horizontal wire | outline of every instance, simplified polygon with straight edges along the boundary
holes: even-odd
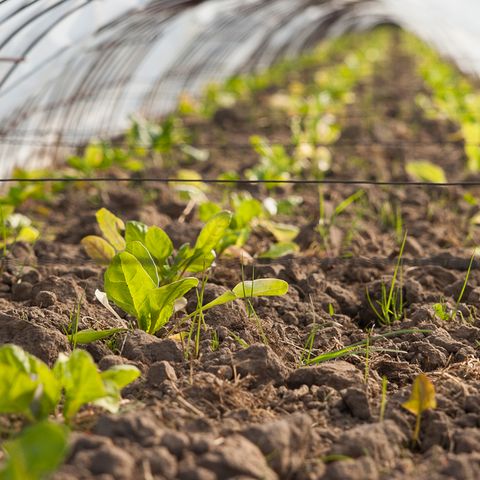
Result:
[[[134,182],[145,183],[152,182],[169,184],[170,183],[193,183],[238,185],[263,184],[309,185],[360,185],[383,186],[406,186],[429,187],[458,187],[480,186],[480,180],[474,180],[438,182],[400,180],[386,180],[350,179],[271,179],[267,180],[263,179],[195,179],[191,178],[183,179],[163,177],[81,177],[46,177],[44,178],[0,178],[0,183],[44,183],[49,182],[70,183],[83,182],[87,183],[106,182]]]
[[[373,142],[343,141],[342,140],[336,143],[312,142],[312,145],[319,147],[336,148],[361,146],[366,147],[402,148],[406,146],[427,146],[448,145],[461,146],[480,147],[480,142],[465,142],[461,139],[456,140],[422,141]],[[21,138],[0,137],[0,144],[16,145],[46,148],[69,147],[76,148],[80,148],[90,143],[80,139],[76,143],[74,140],[66,141],[52,139],[52,142],[40,141],[31,141]],[[179,147],[193,146],[196,148],[223,148],[254,149],[250,143],[246,142],[244,143],[208,143],[197,145],[187,143],[177,144],[172,148]],[[99,140],[91,143],[96,144],[107,143],[105,144],[120,147],[124,146],[129,147],[128,142],[124,141],[107,140],[105,141]],[[277,142],[274,140],[269,140],[270,144],[275,145],[279,145],[288,148],[298,147],[300,145],[295,143]],[[148,148],[148,145],[139,144],[140,147]],[[311,143],[309,142],[299,142],[302,143]]]

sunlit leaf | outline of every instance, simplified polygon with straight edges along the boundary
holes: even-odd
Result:
[[[97,221],[101,231],[106,240],[118,251],[124,250],[125,246],[125,241],[121,233],[125,228],[124,222],[110,211],[105,208],[101,208],[96,214]]]
[[[100,264],[104,265],[108,265],[112,259],[115,255],[115,250],[107,241],[100,237],[95,235],[90,235],[85,237],[80,241],[85,250],[88,256]]]
[[[39,480],[45,478],[46,475],[56,470],[65,458],[68,448],[68,429],[64,426],[60,424],[48,421],[43,421],[25,428],[20,435],[11,440],[7,441],[2,445],[6,453],[6,459],[3,468],[0,469],[0,480]]]
[[[410,398],[402,404],[402,407],[406,409],[415,415],[419,415],[429,409],[435,409],[437,405],[435,395],[435,389],[433,384],[425,374],[421,373],[416,378],[413,384]]]
[[[417,181],[422,181],[434,183],[442,183],[446,182],[446,176],[444,170],[439,166],[427,161],[413,161],[407,163],[406,168],[407,173]]]

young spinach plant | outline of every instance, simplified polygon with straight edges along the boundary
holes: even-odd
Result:
[[[198,285],[198,279],[187,275],[206,271],[212,264],[216,256],[215,250],[223,238],[230,224],[232,216],[229,211],[221,211],[211,217],[201,231],[193,247],[186,243],[175,253],[171,239],[160,227],[148,227],[140,222],[128,222],[125,226],[123,221],[107,210],[102,208],[97,214],[97,219],[104,238],[93,236],[84,238],[82,242],[88,254],[109,265],[104,276],[104,288],[109,299],[126,312],[136,318],[139,328],[153,335],[166,324],[175,311],[185,304],[183,297],[187,292]],[[126,233],[122,237],[122,229]]]

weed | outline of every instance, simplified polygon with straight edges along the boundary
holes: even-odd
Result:
[[[367,339],[366,339],[330,352],[323,353],[305,362],[308,365],[317,364],[347,356],[359,354],[364,354],[367,343]],[[401,351],[393,349],[383,348],[377,348],[373,346],[374,343],[380,340],[394,336],[417,333],[431,333],[431,330],[421,329],[402,329],[371,336],[369,340],[368,340],[370,351],[400,353]]]
[[[403,232],[404,230],[402,213],[400,205],[396,205],[391,202],[384,202],[380,208],[380,220],[385,229],[393,228],[397,242],[401,243],[403,236]]]
[[[471,272],[474,260],[476,255],[474,250],[471,256],[463,284],[456,301],[454,306],[451,310],[446,302],[443,298],[439,303],[434,304],[433,307],[435,313],[441,320],[446,321],[450,321],[456,319],[459,312],[463,319],[463,313],[458,311],[465,292]]]
[[[367,288],[366,295],[368,302],[372,310],[375,314],[382,325],[390,325],[395,322],[400,320],[403,316],[404,302],[403,295],[402,274],[401,267],[403,254],[407,236],[405,232],[403,239],[390,285],[383,283],[381,285],[381,298],[374,303]],[[397,285],[397,279],[400,275],[399,285]]]
[[[332,228],[335,224],[338,217],[344,213],[350,206],[358,201],[363,197],[365,193],[363,190],[359,190],[346,198],[335,206],[330,214],[327,211],[325,200],[325,194],[324,187],[321,185],[318,190],[319,196],[319,222],[316,230],[319,233],[322,240],[324,249],[328,251],[330,248],[330,233]]]

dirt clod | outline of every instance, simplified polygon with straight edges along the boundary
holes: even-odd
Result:
[[[359,370],[353,364],[341,360],[310,367],[302,367],[292,372],[286,380],[287,387],[294,389],[304,385],[310,386],[315,385],[321,386],[324,385],[340,390],[358,385],[363,382],[363,378]]]

